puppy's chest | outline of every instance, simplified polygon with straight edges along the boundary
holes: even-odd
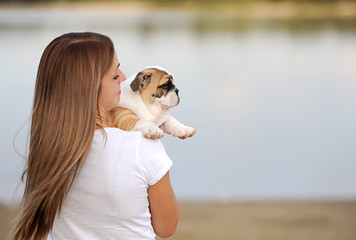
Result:
[[[154,121],[152,121],[155,125],[159,127],[160,126],[165,122],[168,120],[165,118],[159,118]]]
[[[143,119],[151,122],[158,126],[162,125],[162,124],[168,120],[169,116],[169,111],[167,110],[163,110],[156,107],[148,107],[149,115],[151,116],[145,115],[147,116],[142,116]]]

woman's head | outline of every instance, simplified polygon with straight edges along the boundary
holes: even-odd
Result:
[[[111,67],[115,54],[114,47],[112,41],[106,36],[94,33],[68,33],[57,38],[52,41],[45,50],[42,56],[38,70],[36,86],[35,91],[34,108],[38,105],[44,104],[48,107],[62,108],[63,113],[68,114],[66,109],[73,107],[77,108],[76,112],[83,116],[88,114],[88,111],[96,110],[99,90],[100,86],[100,81]]]
[[[46,48],[43,54],[39,65],[36,82],[31,124],[29,152],[28,156],[26,173],[26,183],[23,201],[23,205],[12,235],[12,239],[42,239],[51,229],[55,215],[60,209],[65,196],[68,192],[77,172],[82,165],[89,151],[94,134],[99,106],[98,100],[101,90],[101,81],[109,72],[113,64],[117,60],[112,41],[107,37],[100,34],[86,32],[88,33],[68,33],[54,39]]]

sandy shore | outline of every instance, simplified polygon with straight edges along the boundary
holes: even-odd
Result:
[[[13,219],[16,213],[16,210],[12,208],[10,208],[0,204],[0,238],[1,240],[5,240],[10,229],[10,223]]]
[[[347,240],[356,240],[356,202],[329,202],[297,203],[274,203],[180,203],[180,217],[178,229],[175,235],[170,240],[235,240]],[[9,223],[17,211],[4,206],[0,206],[0,239],[5,239],[9,229]]]
[[[201,239],[208,240],[212,239],[235,240],[339,240],[356,240],[356,202],[350,203],[241,203],[219,204],[182,204],[180,221],[177,233],[170,239],[175,240]]]

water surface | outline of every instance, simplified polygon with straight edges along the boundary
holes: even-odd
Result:
[[[170,70],[176,77],[180,89],[181,104],[171,112],[176,118],[198,130],[194,137],[183,141],[166,135],[163,140],[168,153],[175,163],[171,171],[173,183],[178,199],[186,200],[336,199],[356,199],[356,154],[355,150],[356,138],[356,67],[356,30],[348,21],[345,28],[342,23],[324,24],[296,30],[294,24],[286,22],[241,25],[241,21],[222,22],[213,26],[193,12],[182,10],[129,11],[117,9],[103,11],[54,8],[53,9],[0,9],[0,46],[1,92],[2,132],[0,140],[1,159],[0,166],[0,201],[11,202],[23,167],[21,158],[14,152],[12,144],[16,132],[25,124],[14,143],[23,155],[27,131],[26,122],[30,115],[36,71],[41,54],[47,44],[60,34],[71,31],[96,31],[110,36],[114,41],[123,70],[129,76],[145,66],[160,65]],[[21,191],[14,198],[17,203]]]

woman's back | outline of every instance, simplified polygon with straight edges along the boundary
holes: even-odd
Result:
[[[64,201],[59,215],[57,214],[50,237],[54,240],[59,239],[156,239],[151,223],[151,215],[148,207],[149,206],[147,188],[159,181],[167,172],[173,163],[165,152],[161,142],[145,139],[140,132],[127,132],[114,128],[105,128],[106,135],[100,130],[96,130],[89,154],[84,164],[76,177],[67,197]]]

